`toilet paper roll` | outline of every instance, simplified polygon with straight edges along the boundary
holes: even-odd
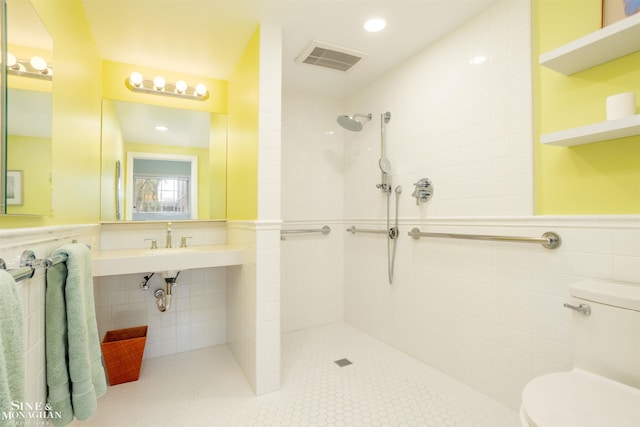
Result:
[[[635,92],[626,92],[607,97],[606,102],[606,110],[607,120],[614,120],[635,115]]]

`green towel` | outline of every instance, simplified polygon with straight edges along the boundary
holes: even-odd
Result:
[[[48,402],[51,406],[53,411],[61,413],[62,417],[53,419],[54,425],[63,426],[71,422],[75,416],[80,421],[91,417],[97,409],[97,399],[106,392],[106,376],[102,365],[101,350],[95,312],[90,252],[86,246],[81,244],[69,244],[53,252],[52,257],[62,254],[67,254],[67,261],[48,268],[45,310],[45,326],[47,369]]]
[[[0,269],[0,413],[10,413],[13,409],[10,403],[15,402],[22,403],[24,399],[24,380],[23,325],[22,303],[19,297],[16,284],[10,273]],[[16,419],[0,419],[2,426],[15,426]]]

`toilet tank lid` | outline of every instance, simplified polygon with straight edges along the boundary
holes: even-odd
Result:
[[[640,311],[640,284],[628,282],[622,282],[597,279],[585,279],[569,285],[570,292],[574,297],[618,307]]]

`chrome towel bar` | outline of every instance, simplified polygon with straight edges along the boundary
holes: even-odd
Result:
[[[554,249],[560,246],[561,242],[560,236],[554,232],[546,232],[539,238],[512,236],[477,235],[446,233],[441,233],[421,232],[419,228],[414,228],[407,234],[415,239],[422,237],[450,238],[459,239],[481,240],[498,241],[503,241],[541,244],[548,249]]]
[[[323,227],[316,229],[295,229],[281,230],[280,232],[282,241],[283,239],[284,241],[284,235],[291,234],[298,234],[317,233],[321,233],[322,235],[326,235],[330,233],[331,229],[329,226],[325,225]]]
[[[365,229],[361,229],[354,227],[356,226],[351,226],[351,227],[345,230],[348,232],[355,233],[359,233],[380,234],[384,234],[388,235],[389,234],[389,230],[383,230]]]
[[[67,260],[67,255],[63,254],[57,255],[51,258],[36,259],[34,251],[29,250],[25,250],[21,256],[19,268],[11,269],[7,270],[5,261],[0,258],[0,268],[8,271],[13,277],[16,282],[27,279],[32,278],[36,268],[49,268]]]

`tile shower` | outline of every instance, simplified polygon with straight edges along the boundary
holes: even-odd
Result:
[[[570,315],[561,305],[568,300],[567,285],[586,276],[640,283],[640,217],[636,215],[610,216],[533,216],[533,155],[530,3],[502,1],[346,100],[284,91],[283,100],[283,228],[312,228],[330,224],[331,235],[289,239],[282,244],[282,329],[288,331],[342,319],[354,326],[469,385],[515,410],[519,406],[522,387],[534,376],[571,368]],[[387,157],[392,161],[393,183],[405,187],[400,203],[400,235],[393,287],[387,284],[386,242],[383,236],[344,233],[349,226],[385,229],[385,201],[375,186],[379,179],[378,161],[380,144],[378,113],[391,110],[393,118],[387,129]],[[555,231],[564,239],[561,248],[549,251],[537,245],[432,239],[413,240],[405,234],[414,227],[434,232],[540,237],[544,231]],[[358,133],[344,132],[335,122],[336,115],[356,111],[372,112],[375,120]],[[411,184],[428,176],[435,184],[433,200],[420,206],[408,195]],[[486,62],[469,60],[485,55]]]

